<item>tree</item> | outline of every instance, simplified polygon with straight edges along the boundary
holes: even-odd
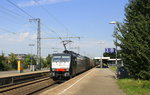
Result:
[[[105,53],[107,52],[103,53],[103,56],[106,57],[115,58],[116,57],[116,53]],[[117,58],[121,58],[121,53],[120,52],[122,51],[118,50],[117,51]]]
[[[24,67],[25,69],[29,67],[28,66],[32,64],[32,65],[36,65],[36,60],[34,55],[33,55],[27,54],[29,55],[25,55],[23,60],[20,61],[24,64]]]
[[[4,58],[4,54],[3,52],[1,56],[0,54],[0,71],[3,71],[5,67],[4,66],[5,56]]]
[[[115,53],[103,53],[103,56],[106,57],[115,58]]]
[[[17,69],[17,59],[14,53],[11,53],[9,58],[9,62],[11,65],[13,69]]]
[[[46,57],[46,61],[47,67],[50,67],[51,59],[51,55],[50,54]]]
[[[119,23],[117,23],[117,26],[115,30],[114,35],[119,41],[120,39],[120,43],[114,43],[121,48],[122,58],[124,62],[125,67],[128,69],[129,73],[135,77],[136,78],[146,79],[150,79],[150,0],[129,0],[129,2],[125,8],[125,17],[123,24]],[[116,31],[120,31],[120,33],[116,33]]]
[[[41,64],[41,68],[43,68],[47,67],[46,60],[43,58],[42,57],[40,62]]]
[[[3,52],[2,53],[0,56],[0,71],[7,71],[12,69],[9,63],[9,61],[7,57],[6,58]]]

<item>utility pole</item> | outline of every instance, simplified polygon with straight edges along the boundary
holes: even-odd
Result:
[[[101,53],[100,60],[100,65],[102,69],[103,67],[102,64],[103,66],[102,61],[103,54],[102,49],[102,44],[104,44],[104,42],[100,42],[97,44],[100,44],[100,49]]]
[[[116,61],[115,59],[116,69],[118,64],[117,57],[117,46],[116,44],[115,55],[116,53],[115,57]],[[116,21],[112,21],[108,24],[113,24],[117,25],[119,23]],[[115,41],[117,45],[117,36],[116,38],[116,41]],[[117,31],[120,32],[120,30]],[[116,31],[115,31],[116,33],[118,32]]]
[[[30,56],[31,62],[30,67],[29,67],[31,71],[34,71],[33,66],[33,56],[32,49],[33,51],[33,46],[35,46],[35,44],[29,44],[29,45],[31,48],[31,58]]]
[[[36,21],[38,25],[37,26],[37,59],[36,63],[37,67],[36,68],[40,70],[41,68],[40,62],[41,56],[41,37],[40,24],[40,19],[38,18],[34,19],[29,19],[29,21]]]

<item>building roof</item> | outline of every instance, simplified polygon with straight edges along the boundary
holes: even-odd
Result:
[[[104,60],[113,61],[117,60],[115,59],[111,59],[110,57],[94,57],[94,59],[101,59],[102,58]],[[117,59],[119,61],[120,60],[122,59]]]
[[[109,57],[94,57],[94,59],[102,59],[100,58],[105,59],[109,60],[111,58]]]

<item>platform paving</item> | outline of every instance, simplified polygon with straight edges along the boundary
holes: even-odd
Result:
[[[16,70],[12,71],[0,71],[0,78],[8,77],[15,76],[23,75],[35,73],[43,72],[50,71],[48,68],[43,68],[43,69],[35,71],[31,71],[27,69],[25,71],[24,69],[22,73],[21,71],[21,73]]]
[[[116,79],[114,77],[114,73],[107,68],[105,69],[97,68],[93,68],[95,69],[92,69],[78,76],[77,76],[74,78],[64,83],[63,83],[56,87],[46,91],[42,93],[40,94],[42,95],[125,95],[125,93],[121,90],[119,88],[116,83]]]

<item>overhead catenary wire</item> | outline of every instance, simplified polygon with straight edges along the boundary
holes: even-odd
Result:
[[[7,0],[8,2],[20,10],[32,19],[36,19],[35,18],[25,11],[17,5],[9,0]],[[49,29],[50,31],[54,32],[58,35],[60,34],[55,31],[51,29],[42,23],[39,23]],[[58,38],[62,41],[61,37]]]
[[[12,32],[8,30],[4,29],[0,27],[0,30],[7,32],[14,34],[17,34],[14,32]]]
[[[11,1],[9,0],[7,0],[8,2],[14,6],[27,15],[31,18],[34,19],[34,17],[25,11],[17,5]],[[41,25],[43,25],[50,30],[50,31],[55,33],[60,36],[60,34],[59,34],[55,31],[46,26],[45,24],[41,23]],[[61,37],[60,38],[59,36],[60,40],[62,40]]]
[[[21,15],[18,13],[6,8],[2,6],[0,6],[0,7],[13,14],[20,17],[27,18],[25,16]]]
[[[69,27],[67,27],[61,22],[59,21],[61,20],[59,20],[49,11],[44,7],[42,6],[40,6],[48,15],[49,16],[51,17],[58,23],[62,26],[63,26],[67,33],[67,37],[68,35],[69,37],[68,32],[71,33],[71,31],[67,28]],[[39,4],[39,2],[35,0],[33,1],[38,4]],[[75,37],[77,35],[75,35],[72,33]]]
[[[50,16],[61,25],[65,28],[65,30],[69,31],[69,29],[62,23],[49,11],[44,7],[43,6],[39,6],[49,15],[47,16]],[[38,4],[40,3],[35,0],[33,1]]]
[[[22,21],[18,20],[18,17],[22,18],[22,20],[24,20],[27,21],[29,19],[26,16],[22,15],[20,13],[14,11],[7,8],[1,5],[0,8],[1,11],[0,12],[6,13],[5,14],[7,14],[5,17],[7,16],[7,17],[10,17],[5,20],[8,20],[9,22],[12,22],[13,24],[16,23],[17,25],[20,25],[20,23],[22,23]],[[32,24],[35,27],[36,27],[35,24]],[[1,17],[2,19],[4,16]],[[5,30],[7,30],[6,28]],[[10,19],[13,18],[13,19]],[[10,15],[12,15],[10,16]],[[18,20],[18,21],[17,20]]]
[[[24,10],[14,3],[12,1],[8,0],[7,0],[8,2],[17,8],[25,14],[31,18],[34,19],[34,17]],[[57,32],[49,27],[43,23],[40,24],[42,25],[52,32],[57,34],[58,36],[59,34],[59,38],[62,42],[63,40],[61,36],[61,33],[59,32]]]
[[[7,0],[8,2],[20,10],[31,18],[33,19],[34,17],[25,11],[17,5],[11,1],[9,0]],[[44,24],[42,23],[40,24],[44,26],[52,32],[55,33],[60,36],[59,39],[62,40],[61,37],[62,33],[61,35],[60,33],[55,31]],[[49,14],[51,13],[47,10],[49,13]],[[43,6],[43,8],[44,8],[44,7]]]
[[[59,35],[59,39],[62,40],[62,38],[60,36],[61,34],[58,33],[52,29],[46,26],[46,25],[42,23],[40,24],[44,26],[52,32],[57,34],[58,35]]]
[[[58,22],[60,23],[58,24],[60,24],[66,28],[64,29],[68,30],[67,27],[65,27],[65,25],[61,23],[59,21],[53,14],[48,11],[45,7],[41,6],[39,7],[44,10],[48,15],[48,16],[52,16],[50,18],[52,17],[54,19]],[[33,1],[38,4],[40,3],[35,0]],[[61,33],[61,35],[62,35],[62,34]]]
[[[0,13],[2,13],[2,15],[0,15],[0,18],[4,20],[5,19],[5,22],[3,22],[4,25],[7,25],[7,26],[11,24],[13,24],[13,25],[16,24],[16,25],[20,25],[21,23],[25,23],[23,21],[20,22],[19,17],[17,15],[12,14],[11,12],[8,11],[5,11],[5,10],[1,9],[1,7],[0,7]],[[5,24],[7,21],[9,24]],[[3,16],[4,14],[7,14],[5,16]],[[11,28],[15,28],[15,27],[11,27]],[[13,29],[10,29],[13,30]],[[6,28],[6,29],[8,29]],[[5,18],[6,18],[6,19]],[[3,27],[4,28],[4,27]]]
[[[32,16],[21,8],[17,5],[11,1],[9,0],[7,0],[8,2],[14,6],[27,15],[31,18],[35,18]]]
[[[49,27],[43,23],[41,23],[41,25],[51,31],[51,33],[55,33],[57,35],[61,37],[63,37],[63,34],[59,33],[61,32],[57,32],[53,29],[51,29],[53,28],[49,26]],[[50,33],[45,31],[45,33],[49,34]]]
[[[7,19],[5,20],[5,22],[3,22],[3,25],[7,26],[10,25],[12,23],[14,25],[14,24],[17,24],[17,25],[20,24],[17,20],[14,19],[17,19],[17,17],[11,14],[7,13],[6,11],[3,11],[0,9],[0,13],[2,13],[2,15],[0,15],[0,18],[4,20],[6,17]],[[3,16],[3,14],[6,14],[6,16]],[[9,22],[9,24],[6,24],[6,22]],[[11,27],[11,28],[14,28],[14,27]],[[6,21],[7,20],[7,21]],[[1,21],[2,22],[2,21]],[[2,26],[1,26],[2,27]],[[4,28],[4,27],[3,28]],[[7,28],[6,29],[7,29]]]

